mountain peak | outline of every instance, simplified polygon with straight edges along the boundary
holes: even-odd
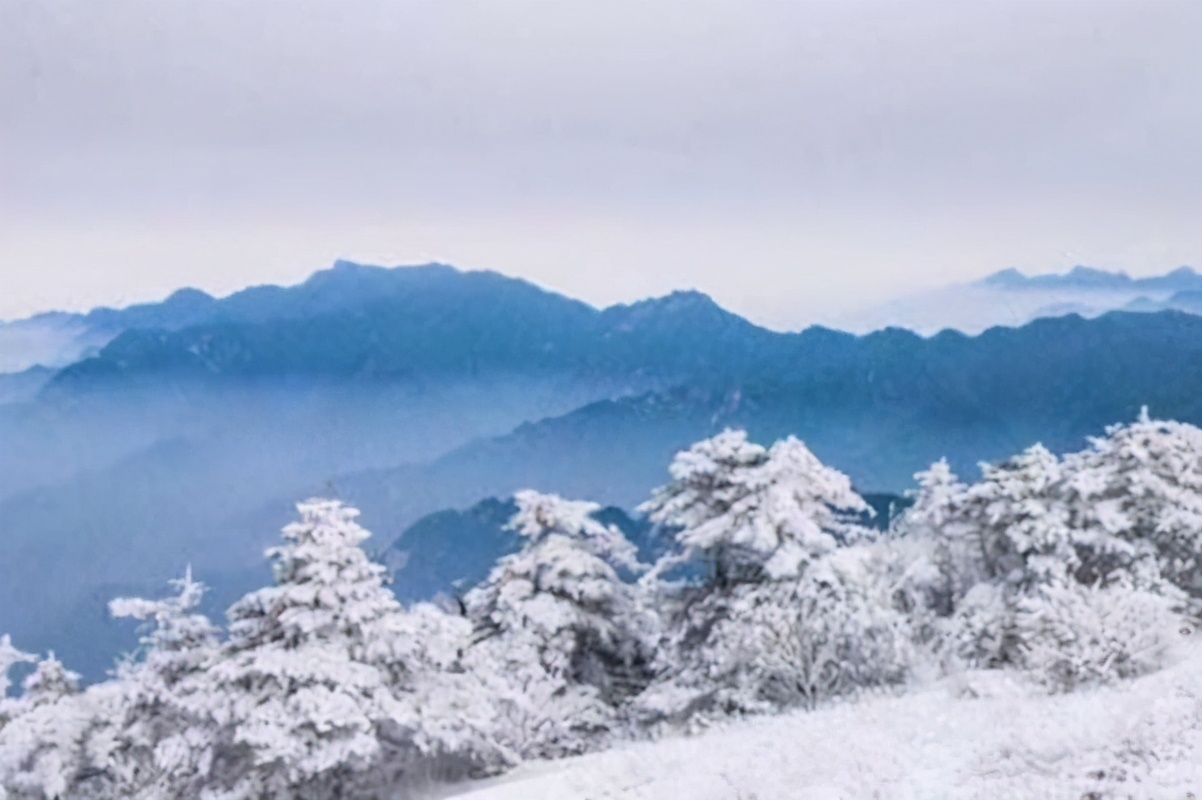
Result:
[[[615,305],[605,309],[602,314],[613,323],[614,329],[626,331],[653,326],[689,327],[694,326],[711,330],[716,326],[720,327],[735,324],[754,327],[751,323],[721,307],[707,294],[694,290],[677,290],[663,296],[645,299],[628,304]]]
[[[984,285],[999,286],[1004,286],[1023,285],[1029,280],[1027,276],[1016,268],[1012,267],[993,273],[978,282]]]
[[[195,306],[206,305],[215,301],[214,297],[203,291],[195,288],[185,287],[172,292],[163,302],[164,305],[183,306]]]
[[[651,298],[642,302],[656,305],[662,309],[676,310],[704,308],[720,308],[716,302],[708,295],[697,290],[675,290],[668,294],[657,298]]]
[[[459,270],[449,265],[434,262],[414,265],[401,265],[389,267],[361,263],[338,258],[329,268],[314,272],[304,283],[311,285],[321,285],[350,280],[357,281],[370,280],[378,278],[412,276],[423,274],[458,274]]]
[[[636,310],[653,309],[658,312],[675,312],[700,309],[713,309],[722,310],[720,306],[708,295],[697,290],[675,290],[666,295],[638,300],[628,304],[622,304],[611,306],[607,311],[627,310],[632,312]]]

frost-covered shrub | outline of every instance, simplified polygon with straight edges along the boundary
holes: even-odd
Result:
[[[1014,622],[1014,634],[1022,653],[1022,667],[1038,681],[1055,691],[1068,691],[1083,685],[1107,683],[1119,679],[1133,678],[1161,669],[1170,663],[1180,648],[1182,622],[1178,610],[1181,600],[1132,587],[1124,583],[1099,588],[1076,583],[1045,585],[1036,594],[1019,600]]]
[[[486,579],[464,597],[468,613],[475,626],[474,643],[466,656],[473,673],[489,686],[499,715],[496,737],[503,743],[525,757],[553,756],[596,748],[616,736],[623,723],[621,709],[650,680],[649,667],[658,633],[658,618],[646,604],[640,591],[621,577],[641,570],[634,546],[616,529],[592,518],[599,506],[526,490],[515,495],[518,508],[511,525],[526,541],[521,551],[501,559]]]
[[[942,625],[943,639],[940,647],[953,663],[973,668],[1003,666],[1014,651],[1013,610],[1009,593],[1006,588],[993,583],[979,583],[972,587],[958,603],[954,612]]]
[[[889,535],[861,546],[866,552],[865,558],[868,574],[865,580],[870,581],[881,600],[904,619],[914,651],[915,667],[925,673],[928,665],[917,662],[933,662],[944,636],[944,619],[952,602],[947,574],[942,570],[937,544],[931,537],[907,535],[895,526]]]
[[[686,602],[663,646],[665,674],[639,701],[650,721],[681,721],[733,714],[764,713],[792,707],[811,708],[826,700],[869,687],[901,683],[907,678],[912,663],[911,636],[905,616],[891,605],[877,585],[864,580],[867,548],[849,547],[812,563],[800,577],[762,583],[743,583],[722,592],[698,592]]]

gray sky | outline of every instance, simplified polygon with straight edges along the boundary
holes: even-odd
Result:
[[[377,263],[445,262],[519,275],[601,305],[681,288],[702,288],[731,309],[776,327],[798,327],[837,309],[1010,266],[1040,273],[1085,263],[1145,275],[1202,260],[1202,3],[1027,0],[918,2],[705,0],[289,2],[278,0],[0,0],[0,317],[157,298],[184,284],[223,294],[251,283],[296,281],[340,256]]]

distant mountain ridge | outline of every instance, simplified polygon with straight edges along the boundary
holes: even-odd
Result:
[[[190,358],[166,353],[182,339],[168,335],[206,326],[217,342],[201,344],[191,360],[212,368],[214,360],[236,358],[237,343],[221,342],[221,335],[232,327],[313,319],[370,306],[395,306],[411,295],[426,297],[452,286],[459,292],[464,281],[475,282],[482,290],[525,291],[533,296],[551,294],[523,281],[487,271],[462,272],[446,264],[433,263],[401,268],[378,267],[342,260],[293,286],[256,285],[219,299],[193,287],[178,290],[159,302],[138,303],[122,308],[98,308],[86,313],[49,312],[0,324],[0,374],[20,372],[34,366],[61,368],[99,354],[112,343],[121,356],[176,358],[182,368]],[[1197,300],[1172,301],[1171,294],[1202,292],[1202,275],[1186,265],[1161,276],[1133,278],[1125,273],[1078,266],[1064,274],[1027,275],[1011,267],[977,281],[895,301],[878,308],[846,315],[831,321],[837,327],[860,333],[887,327],[901,327],[930,335],[945,327],[975,333],[997,324],[1020,325],[1034,318],[1074,313],[1090,316],[1136,304],[1133,309],[1182,310],[1197,314]],[[613,332],[635,326],[648,307],[658,307],[657,319],[670,309],[699,318],[705,315],[733,317],[699,292],[675,292],[667,296],[600,310],[575,300],[579,313],[609,319]],[[98,362],[88,368],[104,369]]]
[[[1091,318],[1113,310],[1176,310],[1201,314],[1198,304],[1188,299],[1202,289],[1202,275],[1191,267],[1183,266],[1163,275],[1134,278],[1123,272],[1112,272],[1078,265],[1064,274],[1027,275],[1013,268],[1003,270],[976,281],[940,287],[903,297],[878,305],[833,316],[827,323],[856,333],[865,333],[889,327],[902,327],[924,335],[932,335],[947,328],[975,335],[995,326],[1021,326],[1036,319],[1074,314]]]
[[[976,284],[1015,290],[1062,288],[1097,290],[1133,289],[1176,292],[1202,290],[1202,275],[1189,266],[1183,266],[1161,276],[1133,278],[1123,271],[1108,271],[1079,265],[1062,274],[1027,275],[1015,268],[1004,269],[982,279]]]
[[[266,322],[285,319],[300,319],[330,313],[378,300],[387,301],[415,288],[455,279],[461,272],[448,265],[433,263],[402,268],[385,268],[341,260],[294,286],[258,285],[217,298],[195,288],[178,289],[162,301],[140,303],[121,308],[101,307],[85,313],[49,312],[0,324],[0,371],[18,371],[36,363],[57,368],[93,354],[123,333],[136,330],[177,331],[194,326]],[[22,363],[15,351],[22,339],[44,338],[47,345],[36,349],[41,362]],[[470,274],[508,280],[495,273],[476,272]]]
[[[208,321],[173,330],[133,329],[125,331],[93,356],[61,370],[48,386],[49,391],[73,391],[148,374],[205,380],[305,374],[328,376],[415,379],[456,374],[471,377],[511,370],[636,375],[645,370],[691,372],[716,368],[725,360],[756,358],[756,350],[781,337],[724,310],[700,292],[685,292],[600,310],[521,281],[486,272],[458,272],[446,267],[397,270],[343,266],[316,275],[300,287],[325,286],[346,303],[317,303],[302,295],[302,311],[276,302],[268,313],[249,313],[245,307],[212,315]],[[705,339],[701,351],[681,346],[680,336]]]
[[[1169,310],[1181,311],[1202,316],[1202,290],[1181,290],[1173,293],[1168,299],[1159,301],[1143,295],[1125,305],[1122,310],[1140,312],[1155,312]]]

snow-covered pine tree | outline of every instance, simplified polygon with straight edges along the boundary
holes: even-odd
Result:
[[[892,587],[895,605],[909,615],[918,642],[940,648],[940,619],[952,615],[957,601],[978,578],[976,566],[977,554],[966,533],[972,529],[955,520],[955,513],[967,488],[952,471],[944,458],[914,476],[918,488],[908,493],[913,500],[912,505],[892,523],[891,529],[894,535],[880,545],[881,557],[887,564],[885,572]]]
[[[409,681],[401,687],[403,695],[414,711],[416,723],[405,732],[420,760],[408,769],[408,782],[435,781],[494,773],[517,762],[517,755],[497,738],[498,714],[494,686],[467,668],[466,658],[472,641],[473,626],[465,616],[449,614],[432,603],[424,602],[408,607],[399,619],[395,651],[401,662],[409,665]]]
[[[948,651],[947,656],[974,668],[1020,663],[1021,649],[1012,629],[1018,596],[1039,584],[1064,580],[1076,565],[1065,509],[1059,490],[1063,475],[1060,460],[1043,446],[1037,444],[1018,455],[996,464],[981,463],[982,478],[968,487],[959,486],[943,462],[938,462],[927,472],[918,474],[920,492],[907,518],[910,534],[928,539],[947,592],[940,600],[937,611],[949,617],[941,643]]]
[[[141,638],[141,658],[119,665],[113,686],[119,693],[120,721],[114,728],[110,762],[104,778],[114,796],[154,798],[198,794],[198,777],[209,774],[217,732],[209,723],[209,714],[215,695],[206,670],[213,665],[219,644],[219,630],[207,617],[195,611],[204,594],[204,585],[192,579],[190,567],[182,578],[171,582],[177,593],[164,599],[121,598],[110,601],[110,613],[115,617],[142,620],[147,626]]]
[[[1062,581],[1080,565],[1068,519],[1068,510],[1061,490],[1064,472],[1060,459],[1045,447],[1037,444],[997,464],[981,464],[982,477],[963,494],[949,523],[959,522],[971,528],[969,538],[981,556],[979,562],[985,577],[1024,590],[1041,583]]]
[[[593,519],[598,505],[525,490],[514,495],[518,510],[510,525],[526,540],[521,551],[500,559],[487,578],[465,596],[465,605],[475,627],[475,641],[469,656],[476,672],[496,687],[501,714],[499,738],[524,757],[546,757],[587,750],[608,741],[620,723],[619,709],[626,700],[645,686],[657,624],[635,586],[623,580],[621,573],[639,571],[636,549],[619,530]]]
[[[669,591],[665,600],[673,609],[661,651],[660,676],[640,701],[650,720],[682,720],[714,714],[757,712],[795,705],[808,705],[854,687],[896,680],[904,671],[906,640],[901,616],[874,583],[875,572],[867,567],[867,550],[840,547],[865,537],[850,516],[868,511],[846,476],[822,464],[800,441],[790,436],[767,449],[748,442],[743,432],[728,430],[677,455],[669,469],[673,480],[641,507],[655,523],[675,531],[680,552],[668,559],[699,559],[709,566],[702,584]]]
[[[97,757],[95,746],[99,731],[108,725],[107,715],[112,709],[102,702],[111,696],[104,689],[80,692],[79,676],[68,670],[52,653],[38,663],[34,670],[23,682],[23,693],[10,707],[10,720],[0,731],[0,798],[7,800],[59,800],[105,796],[96,793],[90,780],[103,770],[105,753]]]
[[[370,534],[354,522],[358,512],[333,500],[312,500],[298,505],[302,519],[283,528],[284,544],[267,551],[274,562],[275,585],[248,594],[229,609],[229,635],[208,675],[214,684],[212,722],[218,734],[212,765],[211,797],[273,800],[356,796],[373,797],[401,779],[422,758],[461,757],[471,761],[488,746],[471,732],[486,729],[487,721],[475,718],[489,710],[471,696],[459,699],[439,697],[440,691],[466,688],[463,682],[430,691],[422,654],[457,650],[455,643],[413,642],[415,632],[466,638],[467,624],[458,627],[448,617],[442,625],[413,624],[384,583],[384,568],[368,560],[360,545]],[[442,723],[442,733],[455,733],[453,739],[423,730],[419,701],[439,700],[443,709],[456,708],[458,716]]]
[[[966,487],[953,472],[945,457],[931,464],[929,468],[913,475],[918,488],[910,493],[914,502],[902,517],[903,523],[908,526],[924,528],[930,530],[940,530],[952,516],[956,504]]]
[[[798,575],[809,560],[833,551],[839,542],[863,534],[847,515],[871,511],[844,474],[823,465],[803,443],[792,436],[778,442],[769,450],[748,441],[745,432],[729,429],[676,455],[668,470],[672,479],[639,508],[656,524],[674,531],[681,552],[675,558],[702,559],[709,567],[708,585],[722,586]]]
[[[1202,429],[1185,423],[1151,419],[1145,406],[1136,422],[1108,428],[1104,437],[1092,438],[1089,448],[1068,458],[1072,473],[1066,488],[1073,510],[1073,525],[1109,546],[1097,556],[1104,567],[1132,569],[1132,564],[1150,550],[1154,553],[1160,575],[1188,593],[1202,607]],[[1091,539],[1086,544],[1098,548]]]
[[[1013,630],[1017,599],[1040,585],[1065,582],[1079,565],[1061,489],[1064,475],[1061,460],[1041,445],[1034,445],[1021,453],[996,464],[981,464],[982,478],[959,492],[946,485],[948,479],[939,468],[930,478],[938,486],[935,508],[926,521],[930,524],[916,533],[933,537],[940,572],[948,576],[948,586],[953,592],[953,601],[940,611],[955,611],[947,626],[947,642],[954,657],[972,667],[984,667],[1021,663],[1021,648]]]
[[[23,682],[22,702],[30,708],[56,702],[62,698],[74,695],[79,692],[79,675],[67,669],[51,651],[45,658],[38,661],[34,670]]]

